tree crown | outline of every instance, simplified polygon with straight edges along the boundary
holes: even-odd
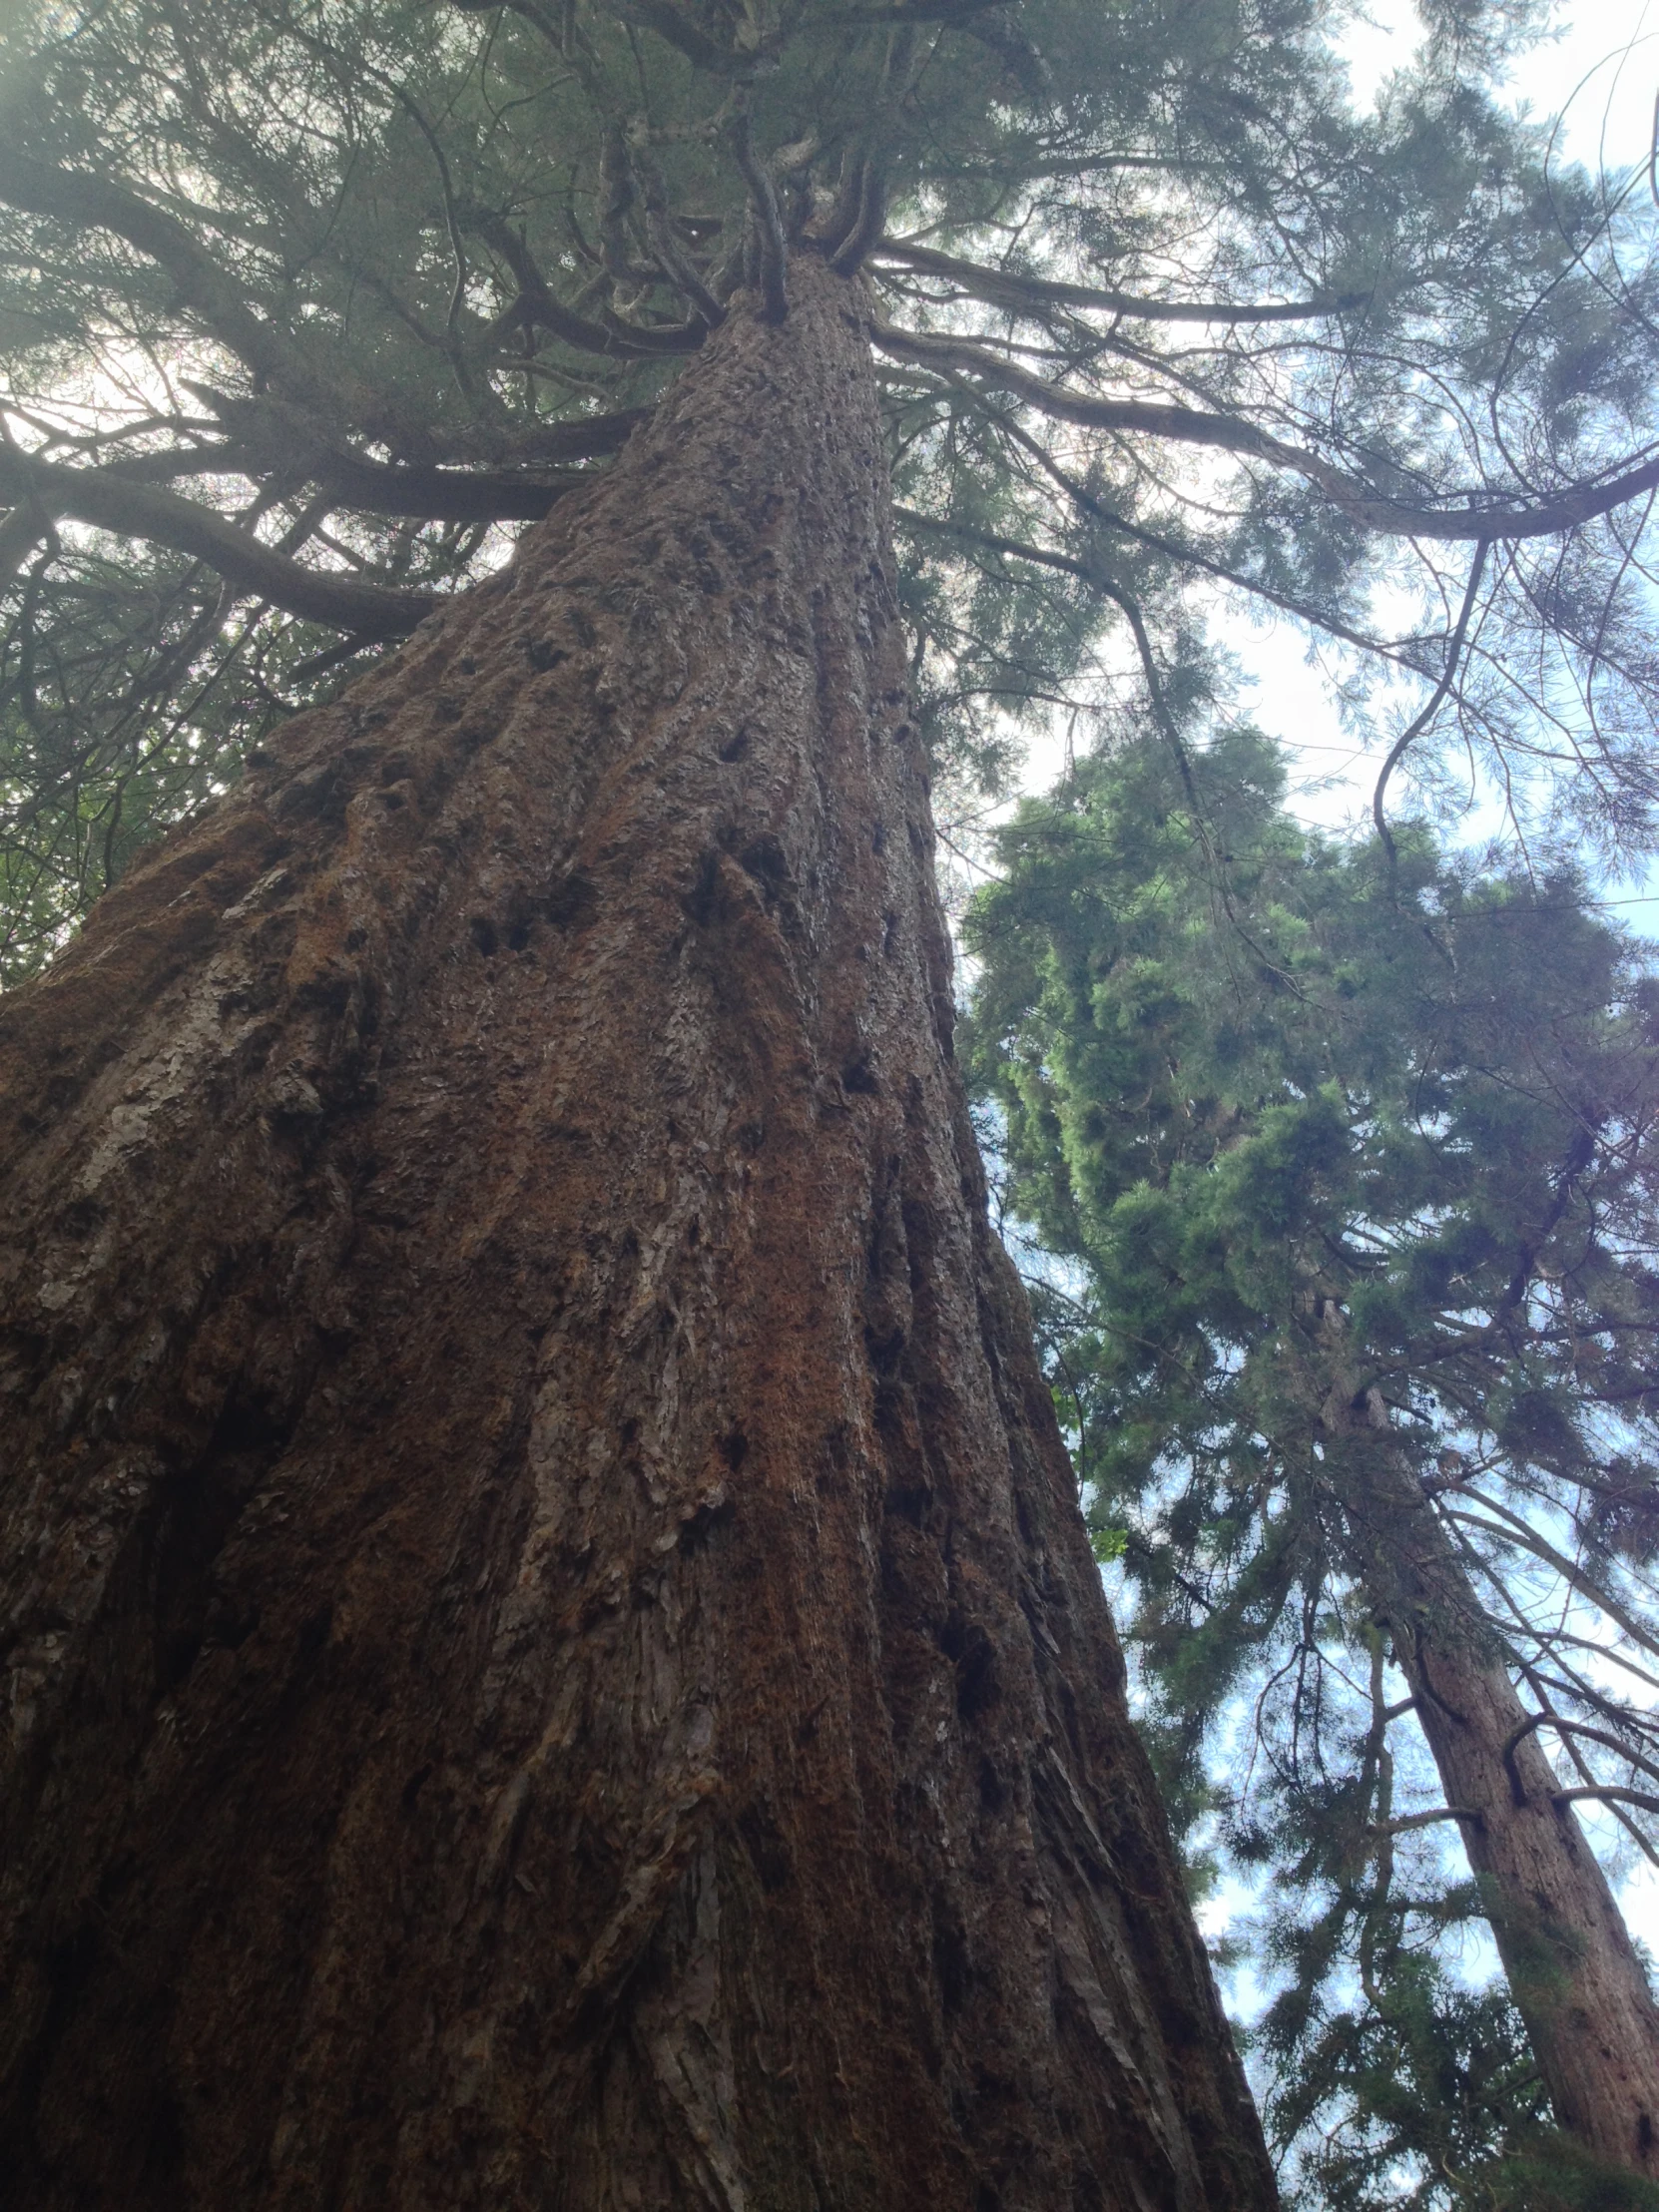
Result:
[[[570,0],[496,7],[248,0],[208,16],[159,0],[23,10],[8,32],[0,91],[0,340],[9,424],[0,459],[7,658],[0,664],[14,964],[28,964],[150,821],[191,805],[246,741],[506,551],[504,535],[581,487],[712,326],[746,299],[787,314],[789,255],[812,250],[851,277],[884,367],[919,699],[941,748],[989,768],[1020,716],[1104,702],[1122,637],[1164,711],[1203,680],[1194,652],[1203,595],[1224,588],[1285,613],[1422,699],[1517,793],[1583,754],[1580,807],[1615,842],[1647,833],[1653,669],[1641,622],[1640,503],[1652,489],[1653,274],[1630,197],[1551,166],[1543,133],[1507,118],[1486,76],[1533,26],[1521,7],[1430,7],[1419,52],[1371,116],[1351,110],[1336,44],[1344,14],[1303,0],[1195,0],[1122,12],[1079,0],[921,0],[870,8],[825,0]]]

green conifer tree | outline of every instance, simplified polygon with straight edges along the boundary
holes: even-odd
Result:
[[[1000,841],[1006,877],[978,894],[967,921],[979,968],[971,1064],[997,1119],[1009,1211],[1065,1266],[1035,1288],[1102,1554],[1120,1562],[1165,1785],[1193,1834],[1269,1882],[1254,1960],[1275,1993],[1257,2035],[1276,2082],[1269,2110],[1324,2201],[1389,2202],[1408,2154],[1427,2200],[1525,2138],[1553,2099],[1570,2125],[1575,2091],[1554,2054],[1567,2034],[1596,2051],[1618,2042],[1572,1982],[1586,1948],[1605,1940],[1612,1973],[1642,1980],[1610,1905],[1594,1895],[1551,1923],[1489,1847],[1526,1802],[1588,1859],[1571,1807],[1593,1800],[1651,1857],[1659,1811],[1659,1739],[1646,1698],[1658,1654],[1659,1408],[1651,1347],[1659,1319],[1659,986],[1650,959],[1593,911],[1580,879],[1480,868],[1412,827],[1387,850],[1305,831],[1285,810],[1283,768],[1261,739],[1236,730],[1182,767],[1159,740],[1084,763],[1050,803],[1028,803]],[[1468,1992],[1449,1963],[1470,1919],[1492,1926],[1533,2050],[1503,1997]],[[1473,1873],[1452,1881],[1440,1842],[1456,1820]],[[1487,1715],[1462,1694],[1482,1671],[1503,1677]],[[1489,1734],[1482,1782],[1460,1745]]]

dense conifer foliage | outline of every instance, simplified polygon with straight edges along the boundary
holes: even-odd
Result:
[[[1570,1822],[1573,1803],[1597,1804],[1650,1857],[1659,1807],[1659,1734],[1654,1727],[1658,1276],[1659,988],[1650,957],[1595,913],[1579,878],[1478,867],[1413,826],[1386,851],[1309,832],[1284,810],[1282,766],[1261,739],[1235,730],[1190,764],[1199,817],[1166,746],[1152,741],[1084,766],[1050,804],[1028,803],[1001,840],[1006,877],[976,898],[968,931],[982,962],[973,1023],[974,1068],[998,1115],[1010,1210],[1070,1266],[1036,1291],[1101,1552],[1120,1563],[1165,1783],[1191,1834],[1271,1884],[1254,1959],[1274,1997],[1258,2033],[1285,2142],[1313,2127],[1310,2176],[1337,2203],[1387,2199],[1410,2152],[1429,2197],[1479,2166],[1547,2110],[1515,2013],[1459,1976],[1457,1938],[1473,1919],[1494,1922],[1528,2026],[1566,1992],[1503,1941],[1527,1907],[1490,1868],[1454,1881],[1440,1842],[1454,1813],[1473,1837],[1521,1800],[1520,1746],[1542,1738],[1556,1762],[1525,1777]],[[1424,1653],[1457,1633],[1501,1665],[1517,1696],[1491,1765],[1498,1801],[1482,1804],[1429,1757],[1422,1700],[1461,1702]],[[1391,1585],[1396,1550],[1440,1577],[1414,1625]],[[1439,1523],[1438,1547],[1412,1524],[1374,1448],[1381,1431],[1394,1468]]]
[[[1025,705],[1097,694],[1096,647],[1120,635],[1172,678],[1217,587],[1311,624],[1347,659],[1347,681],[1397,677],[1527,802],[1580,754],[1595,762],[1572,804],[1614,842],[1647,824],[1654,665],[1641,625],[1641,502],[1652,489],[1652,273],[1632,187],[1602,186],[1552,161],[1544,132],[1511,122],[1488,74],[1529,26],[1525,8],[1435,4],[1375,114],[1352,111],[1335,45],[1347,18],[1310,0],[1182,0],[1122,10],[1078,0],[884,6],[610,0],[560,6],[260,0],[213,12],[132,0],[119,6],[14,8],[0,66],[0,352],[10,409],[0,467],[5,646],[0,666],[0,838],[7,973],[27,972],[148,830],[221,785],[250,743],[506,551],[511,533],[598,470],[748,280],[785,312],[784,250],[806,234],[873,285],[920,698],[935,740],[992,771]]]

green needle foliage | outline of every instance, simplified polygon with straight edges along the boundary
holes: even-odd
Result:
[[[1121,1576],[1152,1744],[1201,1886],[1227,1871],[1265,1888],[1242,1951],[1271,1997],[1254,2037],[1273,2128],[1313,2199],[1346,2207],[1441,2200],[1537,2128],[1548,2110],[1508,1997],[1477,1984],[1484,1897],[1453,1863],[1442,1802],[1367,1573],[1334,1403],[1384,1409],[1391,1450],[1433,1506],[1499,1654],[1570,1788],[1600,1797],[1607,1829],[1650,1855],[1659,1829],[1659,1734],[1648,1716],[1659,1658],[1659,976],[1645,950],[1602,919],[1570,870],[1537,878],[1442,849],[1420,825],[1383,846],[1310,832],[1285,810],[1283,765],[1260,736],[1236,728],[1191,760],[1150,739],[1087,760],[1050,801],[1026,803],[999,840],[1004,874],[975,897],[966,932],[979,966],[967,1047],[1014,1220],[1052,1256],[1032,1286],[1100,1550]]]
[[[1593,180],[1553,162],[1546,133],[1505,113],[1499,71],[1540,22],[1529,0],[1424,0],[1418,48],[1369,115],[1351,105],[1339,48],[1351,11],[1323,0],[11,0],[0,23],[0,831],[3,981],[45,956],[138,837],[219,788],[271,721],[320,696],[510,550],[513,535],[598,470],[742,291],[787,314],[789,256],[814,251],[854,278],[884,378],[917,703],[945,769],[993,783],[1030,717],[1099,706],[1123,677],[1177,694],[1214,593],[1237,592],[1325,640],[1356,697],[1382,680],[1404,731],[1429,703],[1438,719],[1403,764],[1435,789],[1442,758],[1492,771],[1521,813],[1565,806],[1614,849],[1649,837],[1659,669],[1646,629],[1643,505],[1655,484],[1656,285],[1644,179]]]

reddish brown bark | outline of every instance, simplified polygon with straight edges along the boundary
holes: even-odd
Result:
[[[1387,1625],[1449,1808],[1459,1811],[1458,1827],[1509,1984],[1558,2123],[1596,2156],[1659,2178],[1659,2011],[1613,1896],[1570,1804],[1557,1802],[1560,1787],[1493,1641],[1490,1625],[1443,1525],[1388,1436],[1386,1410],[1376,1391],[1338,1406],[1331,1421],[1350,1459],[1347,1504],[1360,1576],[1380,1620]]]
[[[1022,2208],[1267,2206],[1272,2182],[1124,1700],[1122,1672],[1014,1278],[993,1237],[950,1055],[950,961],[933,891],[923,756],[906,718],[868,346],[857,291],[804,263],[782,330],[736,314],[599,486],[531,536],[512,572],[449,609],[339,705],[301,720],[251,784],[134,870],[52,972],[3,1006],[8,1763],[4,1784],[3,2127],[25,2207],[242,2207]]]

